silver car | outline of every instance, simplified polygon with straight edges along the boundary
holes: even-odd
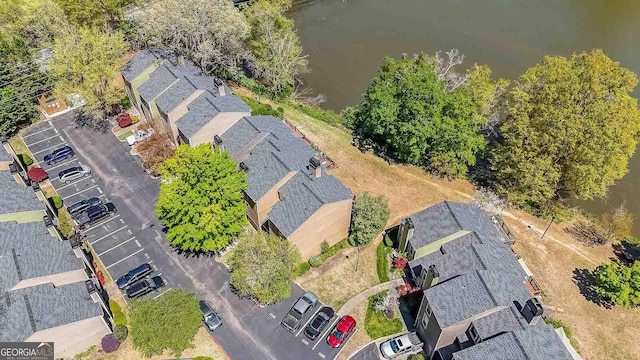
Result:
[[[59,180],[64,183],[75,180],[90,174],[91,171],[89,167],[85,165],[78,166],[72,167],[66,169],[62,171],[58,174]]]

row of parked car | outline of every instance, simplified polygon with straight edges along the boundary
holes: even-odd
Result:
[[[164,286],[164,282],[160,276],[149,277],[154,271],[150,264],[144,263],[131,270],[117,279],[116,284],[120,290],[125,290],[127,298],[132,298],[139,297]]]
[[[313,293],[307,292],[301,296],[281,321],[281,325],[288,331],[293,333],[299,329],[305,314],[315,307],[318,302],[317,296]],[[346,315],[339,320],[327,337],[326,341],[331,347],[336,348],[340,346],[356,329],[356,322],[353,317]],[[310,340],[316,340],[329,323],[335,314],[334,310],[330,307],[322,307],[305,328],[304,333]]]

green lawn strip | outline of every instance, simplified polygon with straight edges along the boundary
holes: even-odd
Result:
[[[380,282],[384,283],[389,281],[389,270],[388,253],[392,250],[386,246],[384,242],[380,242],[377,248],[376,253],[376,260],[377,272]]]
[[[133,130],[132,132],[131,130],[117,136],[120,141],[125,141],[128,136],[133,135]]]
[[[365,321],[365,329],[368,335],[374,340],[401,332],[403,329],[403,325],[402,320],[396,317],[388,319],[383,311],[376,311],[374,307],[376,299],[386,296],[389,290],[386,290],[373,295],[368,298],[368,303]]]
[[[565,334],[569,340],[573,348],[579,353],[579,350],[578,345],[576,341],[572,336],[572,332],[571,328],[566,325],[561,321],[556,319],[550,318],[548,318],[544,320],[546,323],[551,325],[555,328],[562,328]]]
[[[9,139],[9,142],[11,146],[16,153],[17,154],[27,154],[31,155],[31,152],[30,152],[20,136],[19,135],[15,135]]]

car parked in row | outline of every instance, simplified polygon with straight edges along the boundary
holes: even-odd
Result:
[[[74,218],[76,217],[89,208],[89,207],[97,205],[102,204],[102,201],[96,197],[84,199],[68,206],[67,205],[67,210],[70,215]]]
[[[349,315],[344,315],[338,322],[327,338],[327,342],[331,347],[336,348],[342,345],[355,330],[356,328],[356,322],[354,318]]]
[[[89,167],[85,165],[81,165],[79,166],[71,167],[59,172],[58,177],[61,182],[66,183],[78,179],[87,175],[91,173],[91,171]]]
[[[200,308],[203,315],[203,321],[205,325],[208,329],[212,331],[216,329],[222,325],[222,320],[218,313],[204,300],[200,300],[199,303]]]
[[[116,284],[119,289],[123,289],[135,282],[149,275],[154,271],[150,264],[144,263],[131,270],[117,279]]]
[[[126,292],[127,298],[132,298],[139,297],[164,286],[164,282],[160,276],[154,276],[153,278],[140,280],[127,288]]]
[[[103,203],[91,206],[84,211],[74,219],[78,228],[83,229],[87,226],[92,224],[112,214],[117,213],[114,203],[110,203],[102,204]]]
[[[335,313],[331,307],[323,307],[315,316],[309,323],[305,329],[304,333],[309,339],[314,340],[317,338],[333,317]]]
[[[297,301],[284,318],[282,319],[281,324],[287,331],[291,332],[295,332],[299,328],[303,318],[305,314],[317,304],[318,300],[317,296],[312,293],[308,292],[302,295]]]
[[[74,156],[76,154],[70,146],[67,145],[63,147],[55,150],[48,154],[44,156],[44,161],[48,165],[67,159]]]

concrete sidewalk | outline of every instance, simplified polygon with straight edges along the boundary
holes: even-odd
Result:
[[[367,289],[356,295],[348,301],[342,306],[338,312],[338,316],[343,316],[348,314],[357,306],[361,303],[367,300],[369,296],[373,295],[385,290],[390,290],[406,282],[401,278],[382,283]]]

